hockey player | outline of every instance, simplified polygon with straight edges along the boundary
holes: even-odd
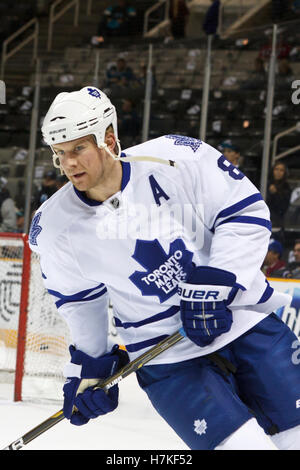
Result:
[[[131,361],[167,336],[183,327],[185,336],[181,341],[157,357],[137,372],[138,381],[157,411],[191,449],[300,449],[300,366],[298,357],[299,341],[287,326],[272,312],[290,302],[290,297],[271,288],[260,269],[268,247],[271,228],[268,209],[256,187],[217,150],[196,139],[174,135],[162,136],[121,152],[117,134],[116,109],[102,91],[92,87],[84,87],[80,91],[58,94],[44,120],[42,131],[45,142],[52,147],[54,163],[70,180],[37,210],[31,224],[30,247],[39,254],[45,286],[54,297],[58,310],[68,323],[72,336],[71,359],[64,372],[68,379],[64,386],[64,414],[75,426],[87,423],[90,419],[114,410],[118,404],[118,385],[107,392],[91,388],[92,380],[109,376],[128,359],[119,347],[107,344],[108,300],[112,302],[116,326]],[[210,359],[215,352],[219,365]],[[230,365],[228,373],[221,364]]]

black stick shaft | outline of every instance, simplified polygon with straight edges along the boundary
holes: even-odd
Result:
[[[132,373],[136,371],[148,362],[181,340],[184,336],[183,330],[179,330],[179,331],[167,337],[149,350],[121,369],[115,374],[106,379],[94,388],[102,388],[107,390]],[[15,441],[10,444],[2,450],[18,450],[49,429],[64,419],[63,410],[60,410]]]

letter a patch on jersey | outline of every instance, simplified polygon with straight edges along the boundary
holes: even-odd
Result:
[[[153,175],[149,175],[149,180],[154,198],[157,205],[160,206],[161,204],[160,199],[163,198],[166,200],[170,199],[169,197],[163,190],[156,180]]]

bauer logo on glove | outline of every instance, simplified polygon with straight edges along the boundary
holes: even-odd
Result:
[[[228,296],[232,288],[226,288],[223,290],[210,290],[212,286],[207,286],[205,290],[196,290],[195,285],[191,285],[186,283],[180,283],[178,287],[178,293],[181,299],[197,301],[211,301],[215,300],[218,301],[227,299]]]
[[[183,324],[184,331],[187,337],[196,344],[203,347],[208,345],[217,337],[230,330],[232,322],[232,313],[228,306],[228,299],[236,281],[236,277],[233,273],[213,267],[195,267],[189,276],[186,283],[180,283],[178,287],[178,293],[181,299],[180,304],[181,319]]]

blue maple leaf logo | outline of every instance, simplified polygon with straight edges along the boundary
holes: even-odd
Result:
[[[193,253],[187,250],[183,241],[179,238],[170,244],[168,255],[164,250],[157,239],[151,241],[137,240],[134,253],[132,256],[146,271],[135,271],[129,278],[141,292],[143,296],[157,296],[162,303],[174,295],[177,291],[178,282],[184,281],[187,275],[190,271],[192,267],[192,261]]]
[[[185,146],[191,147],[191,149],[195,152],[196,152],[202,143],[202,141],[198,139],[190,137],[177,135],[166,135],[166,138],[173,139],[174,141],[174,145]]]
[[[90,95],[95,97],[96,98],[101,98],[101,94],[100,93],[97,89],[93,88],[88,88],[88,92]]]
[[[42,228],[39,224],[40,219],[42,214],[42,212],[39,212],[33,217],[30,229],[29,237],[29,241],[31,245],[37,245],[37,238],[40,233],[41,233],[42,229]]]

